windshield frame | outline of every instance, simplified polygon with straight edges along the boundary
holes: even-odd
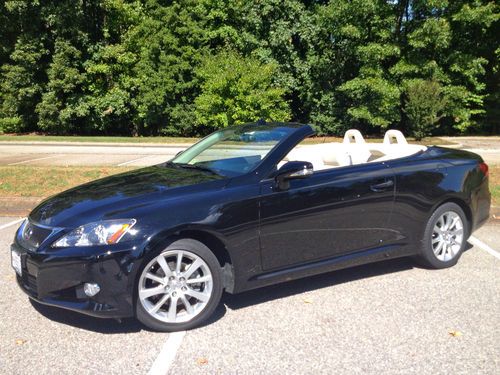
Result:
[[[215,173],[225,177],[237,177],[249,174],[254,172],[262,166],[280,145],[287,142],[293,134],[296,134],[298,130],[305,127],[311,129],[307,125],[296,123],[275,123],[262,124],[256,123],[248,123],[229,127],[218,130],[210,134],[188,148],[184,150],[166,163],[181,168],[188,165],[195,167],[197,163],[190,164],[191,161],[206,150],[221,141],[225,137],[221,136],[220,138],[213,137],[218,133],[223,134],[228,131],[235,130],[242,134],[252,131],[282,129],[288,132],[274,144],[272,145],[259,162],[255,163],[248,171],[234,175],[230,173],[226,174],[227,170],[222,170],[212,169],[200,163],[205,169],[210,169]],[[225,159],[213,159],[216,161]],[[254,144],[259,144],[257,140]]]

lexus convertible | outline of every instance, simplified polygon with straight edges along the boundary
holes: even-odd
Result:
[[[490,206],[488,167],[478,155],[466,151],[409,144],[398,130],[389,130],[381,143],[367,143],[358,130],[348,130],[342,142],[322,143],[308,139],[316,133],[310,125],[259,122],[227,128],[213,133],[167,162],[97,180],[66,191],[45,200],[29,214],[18,230],[11,248],[11,258],[20,288],[38,302],[98,317],[135,317],[149,328],[161,331],[185,330],[199,325],[215,311],[223,292],[235,293],[338,269],[400,257],[413,257],[426,266],[438,269],[455,265],[463,252],[469,235],[488,219]]]

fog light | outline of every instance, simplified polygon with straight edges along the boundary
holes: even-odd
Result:
[[[84,292],[88,297],[92,297],[96,295],[100,290],[100,286],[96,283],[85,283],[84,286]]]

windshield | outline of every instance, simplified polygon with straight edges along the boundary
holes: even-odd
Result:
[[[241,175],[254,169],[266,155],[270,152],[272,148],[296,129],[295,127],[289,126],[256,125],[252,124],[228,128],[213,133],[177,156],[169,163],[180,167],[189,168],[194,168],[211,172],[230,177]]]

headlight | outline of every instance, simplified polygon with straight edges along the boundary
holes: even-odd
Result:
[[[79,227],[62,237],[53,244],[52,247],[87,246],[106,245],[118,243],[125,234],[133,227],[136,222],[136,219],[120,219],[116,220],[108,220],[91,223]]]

